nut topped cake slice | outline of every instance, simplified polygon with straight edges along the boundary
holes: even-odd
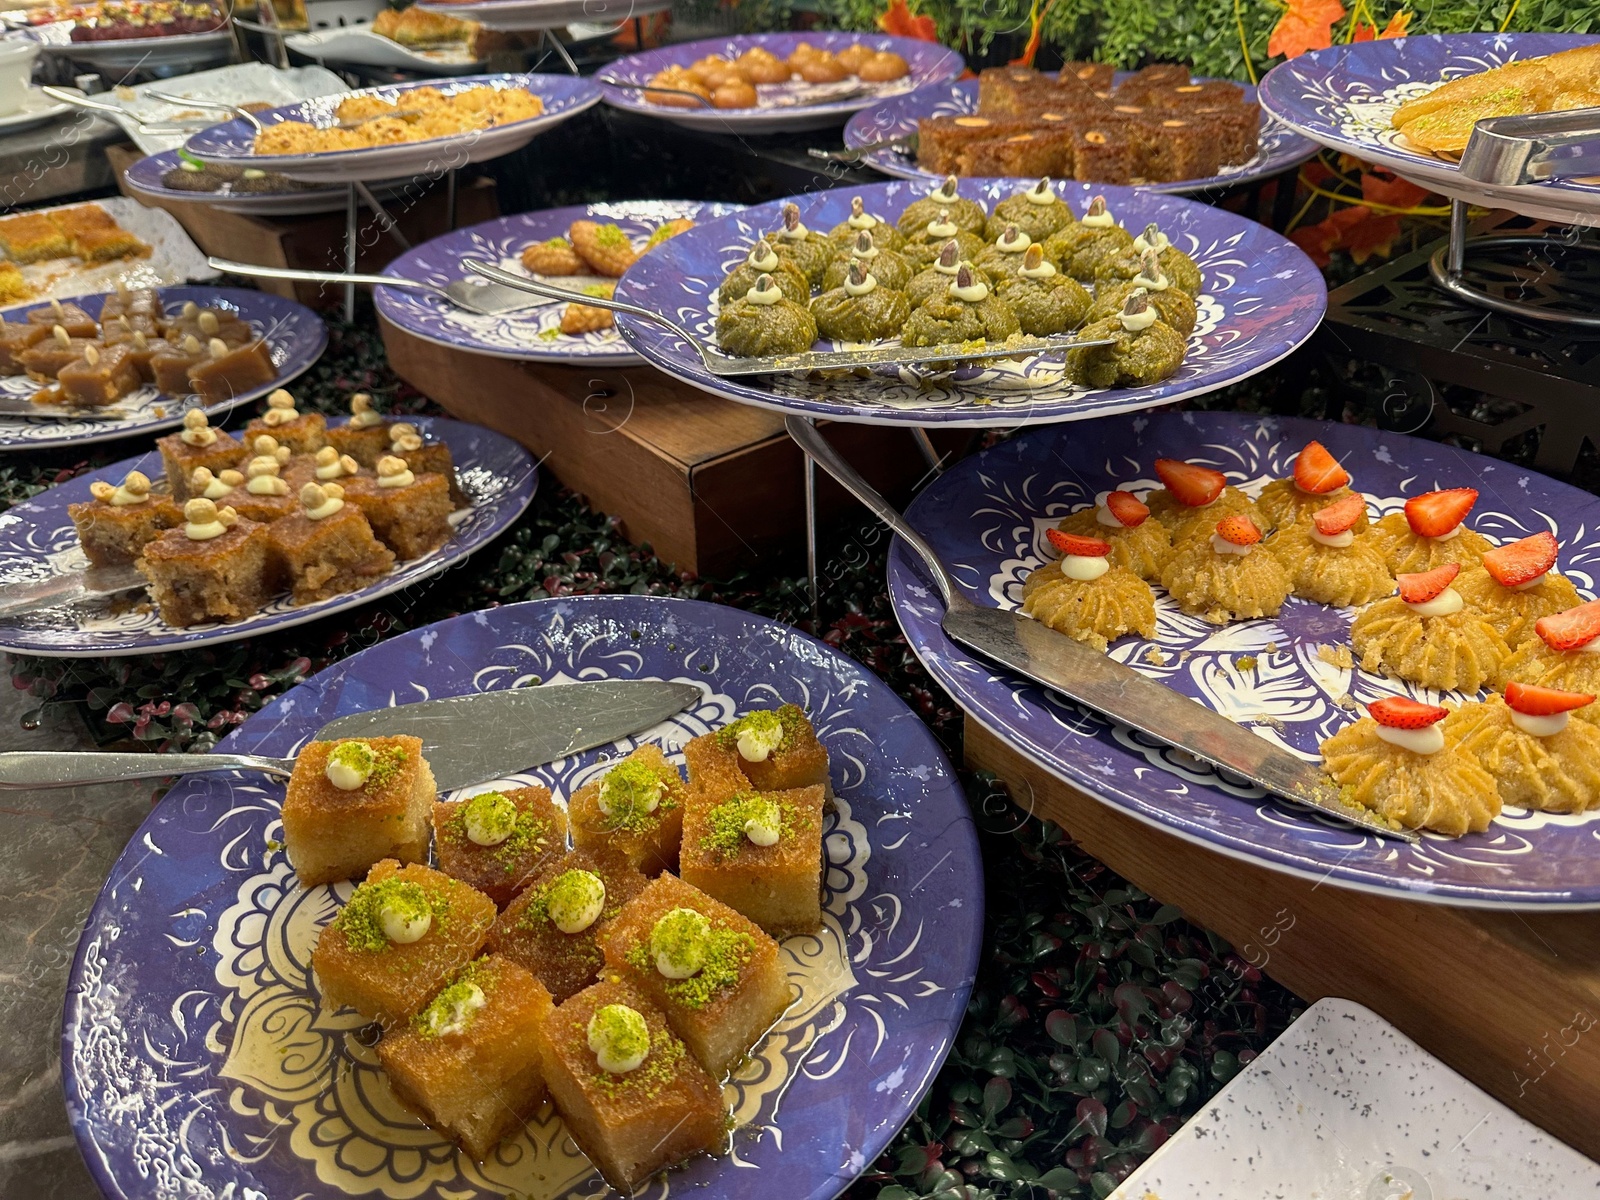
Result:
[[[568,808],[573,841],[578,848],[603,845],[612,847],[648,875],[676,868],[681,837],[684,784],[677,768],[667,761],[659,746],[644,743],[600,777],[584,785],[570,796]]]
[[[184,506],[184,524],[167,530],[146,545],[136,565],[149,581],[150,598],[158,605],[162,619],[172,626],[185,627],[215,620],[236,620],[256,614],[277,591],[267,527],[238,516],[230,506],[219,509],[211,500],[193,497]]]
[[[763,793],[749,789],[713,805],[706,804],[706,792],[691,787],[686,805],[679,871],[683,880],[742,913],[774,937],[815,931],[821,923],[823,788],[815,785],[791,791]]]
[[[138,471],[130,471],[119,486],[98,480],[90,485],[92,500],[68,505],[68,511],[86,556],[94,566],[130,565],[140,555],[147,544],[182,520],[181,511],[169,496],[153,493],[150,479]]]
[[[309,743],[298,753],[283,803],[282,817],[287,854],[303,885],[309,886],[360,877],[380,859],[422,862],[427,859],[430,811],[437,795],[433,774],[423,755],[421,740],[410,735]]]
[[[717,732],[716,737],[721,745],[734,753],[738,766],[756,790],[764,792],[788,791],[813,786],[822,786],[831,797],[827,751],[820,743],[805,712],[797,705],[785,704],[774,710],[753,710]]]
[[[424,439],[415,425],[407,422],[394,422],[389,427],[390,444],[388,454],[401,458],[412,471],[418,474],[435,474],[443,476],[448,483],[451,500],[455,508],[463,508],[471,506],[456,476],[451,448],[442,441]]]
[[[349,489],[348,498],[362,510],[377,536],[402,560],[412,560],[430,552],[448,540],[452,531],[448,519],[452,508],[447,480],[441,475],[417,471],[399,456],[387,455],[379,460],[375,479],[361,479],[361,486]]]
[[[187,486],[196,468],[204,467],[216,477],[225,469],[241,467],[248,454],[246,446],[226,432],[211,427],[204,411],[194,407],[183,414],[183,428],[178,432],[158,438],[156,444],[162,458],[163,468],[175,500],[181,502],[191,497]]]
[[[390,451],[390,424],[373,407],[372,397],[366,393],[355,393],[350,400],[350,417],[344,425],[326,427],[324,434],[327,444],[341,454],[349,454],[360,465],[369,469],[374,468],[378,460]]]
[[[485,792],[460,801],[436,801],[431,808],[436,840],[436,857],[441,870],[476,887],[504,908],[540,870],[566,851],[567,814],[553,802],[549,789],[537,785],[522,788]]]
[[[306,483],[299,493],[299,510],[270,525],[271,542],[289,578],[294,604],[301,605],[363,588],[394,565],[394,554],[377,540],[360,509],[345,502],[342,489],[336,484]]]
[[[268,395],[266,412],[247,423],[244,439],[251,444],[257,436],[269,435],[296,454],[314,454],[326,444],[326,421],[322,414],[314,411],[302,413],[297,410],[294,395],[281,387]]]

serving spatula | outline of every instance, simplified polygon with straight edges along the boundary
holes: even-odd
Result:
[[[339,717],[319,729],[317,740],[406,734],[422,738],[424,754],[441,792],[470,786],[536,767],[650,728],[700,699],[702,690],[691,684],[656,681],[600,681],[495,691],[393,706]],[[36,789],[77,786],[237,769],[286,779],[292,773],[294,759],[227,753],[180,754],[20,751],[0,754],[0,789]]]
[[[0,618],[14,617],[82,601],[105,598],[146,587],[148,580],[131,565],[86,568],[61,572],[35,581],[6,583],[0,591]]]
[[[347,285],[355,284],[387,287],[436,295],[455,307],[477,315],[498,316],[548,305],[553,301],[543,294],[497,285],[476,277],[456,280],[444,286],[401,277],[374,274],[329,272],[251,264],[212,257],[207,262],[217,270],[246,276]],[[560,294],[559,299],[588,301],[570,291]]]
[[[785,428],[803,451],[899,535],[922,560],[946,606],[941,628],[952,640],[1083,705],[1289,801],[1382,837],[1416,843],[1418,835],[1391,827],[1368,810],[1342,802],[1336,787],[1320,770],[1203,705],[1018,612],[980,607],[967,600],[930,546],[909,523],[848,464],[809,421],[789,415]]]

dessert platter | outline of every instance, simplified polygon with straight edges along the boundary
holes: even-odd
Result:
[[[216,104],[231,104],[254,112],[348,91],[349,85],[330,70],[317,65],[281,69],[262,63],[238,63],[171,79],[160,79],[130,86],[122,85],[94,99],[115,102],[124,110],[124,115],[112,115],[146,156],[180,148],[188,135],[182,132],[152,132],[148,130],[188,122],[194,131],[222,119]],[[180,98],[178,103],[158,98],[158,94]]]
[[[519,150],[538,134],[599,102],[599,89],[587,80],[555,75],[517,74],[465,76],[450,80],[373,87],[260,112],[261,131],[239,118],[191,135],[184,148],[201,162],[263,169],[314,182],[339,183],[442,172]]]
[[[0,618],[0,649],[47,656],[126,655],[222,643],[286,628],[367,602],[437,574],[496,538],[525,510],[537,486],[537,471],[526,450],[491,430],[443,419],[386,420],[373,411],[369,396],[355,395],[350,419],[329,424],[320,413],[299,410],[291,393],[283,389],[270,395],[266,412],[235,434],[211,427],[199,408],[185,413],[180,431],[157,439],[156,449],[55,486],[12,508],[0,537],[0,579],[9,585],[53,580],[89,569],[85,583],[111,572],[127,590],[108,595],[93,592],[73,603]]]
[[[901,346],[935,359],[921,368],[893,362],[852,373],[724,375],[679,333],[652,320],[619,314],[622,334],[650,364],[701,389],[744,403],[810,416],[871,423],[988,425],[1070,420],[1175,401],[1245,378],[1288,354],[1316,329],[1326,305],[1323,277],[1299,249],[1258,223],[1183,199],[1114,186],[1004,179],[950,179],[936,187],[903,181],[816,193],[752,207],[685,232],[632,266],[615,296],[671,320],[716,354],[764,358],[810,350],[879,349],[892,360]],[[961,351],[994,353],[1016,340],[1017,355],[960,363]],[[1089,339],[1097,345],[1069,351],[1048,349],[1048,340]]]
[[[296,301],[253,290],[209,287],[134,288],[38,303],[0,313],[0,398],[38,408],[40,416],[0,414],[0,450],[23,450],[102,441],[180,427],[191,408],[218,417],[293,380],[314,364],[327,344],[327,328],[319,316]]]
[[[414,6],[404,10],[384,9],[367,25],[346,25],[287,35],[284,40],[288,48],[313,59],[362,65],[395,67],[439,74],[463,74],[482,66],[486,57],[484,31],[481,24]]]
[[[608,105],[689,127],[740,133],[761,133],[819,128],[838,124],[850,114],[887,97],[953,81],[965,67],[960,54],[936,43],[876,34],[812,31],[805,33],[752,34],[682,43],[624,57],[607,67],[600,79]],[[648,83],[662,90],[645,90]]]
[[[939,594],[926,585],[903,545],[890,552],[891,600],[913,649],[969,715],[1048,771],[1131,815],[1219,852],[1327,883],[1444,904],[1552,909],[1600,908],[1600,862],[1591,851],[1600,816],[1600,730],[1587,706],[1600,684],[1584,648],[1600,634],[1600,603],[1593,602],[1600,500],[1575,488],[1456,448],[1355,426],[1237,414],[1184,412],[1106,420],[1071,430],[1038,430],[958,464],[917,497],[907,514],[976,605],[1019,610],[1225,715],[1306,761],[1320,764],[1347,801],[1423,838],[1403,845],[1282,807],[1261,793],[974,658],[943,635]]]
[[[142,196],[165,203],[200,203],[234,212],[261,215],[304,215],[346,210],[348,201],[346,188],[293,179],[280,173],[236,165],[222,166],[200,162],[179,148],[145,156],[129,166],[123,176],[128,188]],[[373,191],[381,201],[404,184],[374,184]]]
[[[1275,67],[1261,82],[1260,102],[1273,116],[1317,143],[1383,166],[1421,186],[1456,199],[1564,223],[1592,225],[1600,221],[1600,182],[1572,178],[1506,186],[1480,183],[1462,176],[1457,161],[1475,122],[1484,118],[1600,105],[1595,56],[1600,56],[1600,39],[1580,34],[1517,33],[1433,35],[1358,43],[1309,52]],[[1504,69],[1536,59],[1542,63],[1518,66],[1508,76]]]
[[[316,675],[249,718],[218,750],[294,757],[288,784],[242,773],[191,774],[159,803],[111,873],[81,938],[68,989],[61,1053],[67,1108],[86,1161],[108,1197],[144,1195],[148,1179],[202,1160],[210,1185],[242,1194],[573,1198],[633,1194],[831,1200],[881,1153],[945,1058],[967,1003],[982,941],[983,877],[971,816],[955,776],[929,731],[879,679],[839,652],[769,619],[694,601],[619,595],[540,600],[461,616],[387,640]],[[701,689],[692,706],[636,736],[548,764],[506,763],[480,785],[438,795],[422,741],[400,736],[316,740],[330,719],[399,702],[596,679],[675,680]]]
[[[1106,64],[1067,63],[1057,75],[1019,67],[987,68],[975,79],[966,79],[888,99],[851,117],[843,133],[846,149],[871,147],[860,160],[878,171],[900,178],[938,180],[949,174],[984,176],[1034,176],[1048,174],[1091,182],[1130,184],[1176,195],[1251,182],[1273,176],[1310,158],[1317,145],[1259,110],[1255,87],[1190,76],[1187,66],[1162,64],[1134,72],[1115,72]]]
[[[93,3],[47,6],[23,11],[21,17],[22,35],[38,41],[46,51],[110,70],[143,67],[196,67],[227,60],[234,46],[226,12],[208,0],[103,0]]]
[[[619,365],[642,361],[615,329],[612,312],[581,303],[585,296],[612,296],[617,279],[640,257],[697,222],[727,216],[741,206],[690,201],[627,201],[516,214],[451,232],[402,254],[385,268],[383,273],[442,287],[471,277],[461,264],[465,257],[487,261],[507,271],[552,283],[577,293],[573,302],[555,302],[497,316],[472,313],[430,294],[379,286],[374,295],[381,317],[408,333],[434,343],[494,356],[532,361]]]

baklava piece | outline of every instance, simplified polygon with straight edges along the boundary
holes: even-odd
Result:
[[[210,499],[194,498],[185,503],[183,525],[167,530],[147,545],[136,565],[149,581],[149,592],[166,624],[180,628],[212,621],[236,621],[259,612],[275,592],[268,527],[239,517],[229,506],[218,509]]]
[[[278,388],[268,395],[266,412],[248,422],[245,432],[247,442],[252,442],[257,436],[269,435],[296,454],[313,455],[326,444],[326,421],[321,413],[313,412],[300,413],[297,409],[294,397],[286,389]]]
[[[576,847],[610,846],[648,875],[676,868],[682,828],[684,784],[677,768],[666,760],[659,746],[643,744],[599,778],[590,781],[571,795],[568,806],[572,837]]]
[[[303,885],[309,886],[360,877],[385,858],[407,863],[427,861],[430,811],[437,795],[433,774],[423,755],[421,740],[411,735],[309,742],[298,754],[281,811],[286,852]]]
[[[365,393],[357,393],[351,397],[349,418],[343,425],[327,427],[324,432],[325,441],[341,455],[349,454],[361,466],[372,470],[380,458],[389,452],[390,440],[390,423],[374,410],[371,396]]]
[[[335,484],[306,483],[299,493],[299,510],[270,525],[271,543],[287,575],[294,604],[304,605],[363,588],[394,565],[394,553],[379,541],[359,508],[344,501],[342,488]]]
[[[547,787],[531,786],[509,790],[485,792],[460,801],[433,803],[433,826],[436,832],[436,859],[441,870],[476,887],[504,909],[540,870],[566,851],[567,814],[554,803]]]
[[[748,917],[774,938],[815,931],[821,923],[823,787],[812,786],[790,791],[772,792],[745,791],[710,807],[702,801],[705,794],[691,787],[685,808],[683,841],[680,853],[680,872],[683,880]]]
[[[145,546],[181,520],[181,512],[170,497],[152,493],[150,480],[142,472],[130,471],[119,486],[97,480],[89,486],[93,500],[68,505],[68,511],[86,556],[94,566],[128,565],[138,558]]]

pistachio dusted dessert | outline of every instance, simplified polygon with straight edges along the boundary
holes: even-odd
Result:
[[[730,724],[710,735],[755,789],[764,792],[787,791],[812,786],[821,786],[830,791],[827,754],[804,711],[798,705],[784,704],[775,710],[759,709],[746,713]]]
[[[900,253],[914,269],[923,270],[938,261],[945,247],[953,243],[956,248],[956,260],[975,259],[984,251],[985,243],[981,237],[963,230],[948,218],[940,218],[930,222],[909,238]]]
[[[868,234],[860,233],[848,253],[837,256],[826,268],[822,286],[826,291],[842,286],[852,267],[859,264],[865,272],[872,274],[882,286],[902,291],[910,281],[914,272],[912,267],[898,252],[881,249],[873,244]]]
[[[1034,244],[1030,238],[1015,225],[1008,225],[997,240],[986,247],[974,264],[997,282],[1014,277],[1024,264],[1026,253]],[[1045,258],[1045,250],[1040,246],[1041,260]]]
[[[1139,256],[1137,270],[1132,278],[1118,281],[1104,280],[1097,283],[1094,302],[1088,313],[1088,320],[1093,321],[1114,317],[1122,311],[1133,291],[1143,289],[1160,319],[1181,336],[1187,338],[1195,329],[1198,319],[1197,305],[1190,294],[1174,286],[1165,274],[1154,251],[1146,250]]]
[[[1077,223],[1066,225],[1045,242],[1045,254],[1076,279],[1087,283],[1095,279],[1102,264],[1129,252],[1133,245],[1134,238],[1117,223],[1108,208],[1104,196],[1094,196],[1084,215]]]
[[[298,754],[281,809],[286,853],[305,887],[362,877],[378,861],[421,862],[427,860],[430,810],[437,796],[433,774],[422,753],[422,741],[416,737],[396,736],[309,742]]]
[[[148,477],[136,470],[127,473],[119,486],[97,480],[90,485],[91,500],[68,505],[68,511],[85,555],[93,566],[130,565],[151,541],[181,521],[182,511],[170,496],[154,493]]]
[[[957,274],[967,258],[961,251],[960,243],[952,238],[944,244],[935,260],[912,279],[906,290],[908,297],[913,308],[919,307],[931,299],[944,297],[950,286],[955,283]],[[974,267],[975,278],[986,285],[993,286],[994,281],[985,273]]]
[[[905,292],[882,285],[861,261],[854,261],[840,286],[824,292],[811,302],[811,308],[821,339],[843,342],[871,342],[891,338],[899,334],[912,310]]]
[[[774,938],[817,930],[821,921],[823,786],[815,785],[784,791],[762,792],[748,789],[713,804],[711,795],[691,785],[686,805],[679,873],[684,880],[748,917]]]
[[[1203,289],[1203,281],[1199,267],[1190,256],[1178,249],[1155,222],[1146,225],[1141,233],[1133,239],[1129,253],[1103,263],[1096,277],[1101,281],[1131,278],[1141,270],[1141,258],[1147,251],[1155,254],[1162,272],[1171,281],[1172,285],[1194,297],[1198,297]]]
[[[1066,374],[1070,381],[1078,385],[1095,388],[1150,385],[1170,377],[1180,367],[1186,348],[1185,339],[1160,320],[1145,291],[1136,287],[1117,316],[1092,322],[1080,329],[1080,337],[1085,340],[1110,339],[1110,344],[1068,350],[1066,361]]]
[[[762,275],[743,297],[721,306],[716,323],[716,337],[721,350],[731,355],[745,357],[770,357],[809,351],[818,339],[817,323],[810,310],[808,300],[796,301],[786,296],[771,275]]]
[[[225,432],[211,427],[204,411],[197,407],[184,412],[182,430],[157,439],[156,444],[162,458],[163,470],[175,500],[180,503],[189,498],[187,482],[197,467],[205,467],[215,475],[226,468],[240,467],[249,456],[246,443],[241,442]]]
[[[807,278],[809,285],[813,287],[820,286],[826,266],[837,255],[837,245],[824,234],[808,229],[801,220],[799,206],[791,202],[784,205],[782,212],[782,224],[768,239],[780,255],[791,260]]]
[[[955,224],[958,228],[981,238],[984,234],[988,217],[981,203],[959,196],[959,179],[951,174],[936,188],[927,195],[910,203],[902,212],[897,222],[898,232],[909,237],[923,229],[930,221],[941,220]]]
[[[866,212],[860,196],[852,198],[850,215],[828,232],[828,238],[838,246],[853,246],[859,234],[864,231],[870,233],[874,245],[882,249],[899,250],[904,244],[904,237],[896,228],[875,215]]]
[[[570,795],[568,809],[573,841],[576,847],[609,846],[648,875],[677,867],[683,815],[684,782],[676,767],[667,760],[658,746],[645,744]]]
[[[219,508],[210,500],[194,497],[185,503],[183,524],[168,529],[146,544],[135,565],[149,582],[149,592],[165,622],[179,628],[208,622],[237,620],[258,613],[278,588],[267,526],[242,518],[230,507]]]
[[[806,275],[792,260],[779,256],[770,242],[764,238],[757,241],[743,262],[725,277],[718,291],[718,302],[721,307],[743,297],[764,276],[769,276],[785,297],[801,305],[807,303],[810,297],[810,284]]]
[[[998,240],[1008,226],[1015,225],[1035,242],[1043,242],[1077,221],[1069,205],[1056,194],[1048,177],[1043,177],[1032,187],[1015,193],[997,204],[986,225],[985,236],[991,241]]]
[[[1043,248],[1036,242],[1026,249],[1022,263],[1013,275],[1001,277],[998,282],[998,294],[1011,308],[1023,333],[1034,336],[1052,336],[1072,331],[1082,324],[1090,309],[1092,297],[1082,285],[1060,271],[1044,257]]]
[[[566,852],[567,814],[553,802],[549,789],[536,785],[521,788],[484,792],[464,800],[433,802],[432,811],[436,856],[440,870],[475,887],[504,909],[538,872]]]
[[[1020,331],[1018,320],[1008,305],[996,295],[971,264],[963,263],[943,297],[935,296],[913,311],[906,323],[901,338],[906,346],[934,346],[979,341],[1003,341]]]

